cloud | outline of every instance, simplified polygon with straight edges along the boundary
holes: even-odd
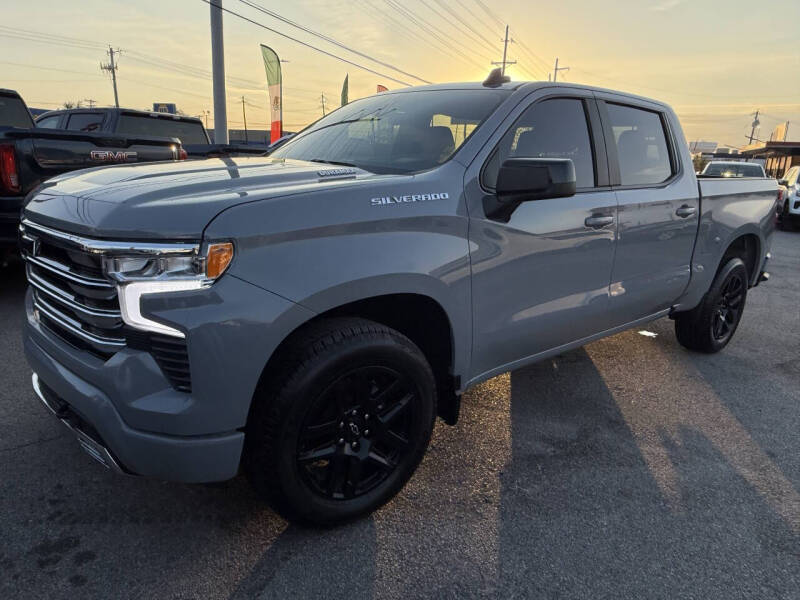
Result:
[[[650,7],[650,10],[658,12],[663,12],[671,10],[676,7],[682,4],[686,3],[687,0],[662,0],[654,5]]]

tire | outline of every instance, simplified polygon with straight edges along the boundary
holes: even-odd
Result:
[[[778,213],[777,224],[780,229],[785,230],[791,230],[791,225],[789,215],[789,204],[788,199],[784,202],[782,209]]]
[[[729,258],[718,271],[710,288],[699,305],[690,311],[675,315],[675,330],[678,341],[688,349],[706,353],[716,353],[723,349],[731,340],[739,324],[745,304],[749,280],[746,266],[740,258]]]
[[[259,387],[248,419],[243,460],[244,471],[256,492],[289,521],[328,526],[348,521],[376,510],[400,491],[416,469],[428,446],[436,415],[436,387],[432,370],[419,348],[403,334],[377,323],[359,318],[334,318],[312,324],[289,341],[286,351],[281,353],[275,376]]]

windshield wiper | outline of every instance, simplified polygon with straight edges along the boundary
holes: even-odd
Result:
[[[358,165],[352,163],[339,161],[335,161],[317,158],[308,159],[309,162],[313,162],[334,165],[339,166],[359,168]]]

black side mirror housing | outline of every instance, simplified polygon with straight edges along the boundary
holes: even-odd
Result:
[[[572,196],[576,193],[576,175],[573,161],[569,159],[541,158],[518,158],[505,159],[499,170],[494,196],[484,196],[484,209],[488,218],[506,221],[521,202]]]
[[[779,179],[777,183],[782,186],[786,187],[788,184],[788,180],[786,179]]]

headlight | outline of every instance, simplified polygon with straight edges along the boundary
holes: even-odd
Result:
[[[103,270],[116,281],[121,314],[124,322],[132,328],[159,333],[175,337],[185,337],[184,333],[175,328],[148,318],[141,314],[141,299],[144,295],[196,290],[208,287],[226,270],[233,257],[233,244],[229,242],[209,244],[201,254],[199,246],[177,246],[168,250],[146,250],[128,255],[105,257]]]

